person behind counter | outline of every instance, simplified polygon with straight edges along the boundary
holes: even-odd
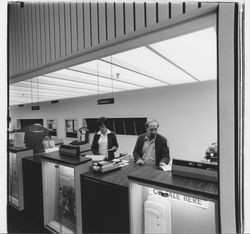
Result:
[[[141,165],[143,165],[145,161],[149,161],[150,160],[155,161],[157,166],[162,167],[160,166],[164,166],[169,163],[170,160],[168,143],[166,138],[157,133],[157,131],[159,127],[159,123],[155,120],[150,120],[145,123],[146,131],[146,133],[141,135],[137,138],[137,141],[134,148],[133,154],[136,164]]]
[[[105,155],[105,159],[110,160],[114,159],[115,157],[114,153],[117,149],[118,148],[118,144],[117,140],[116,135],[107,128],[107,119],[104,117],[100,117],[98,121],[97,122],[99,129],[100,129],[94,136],[92,144],[91,149],[94,155]]]

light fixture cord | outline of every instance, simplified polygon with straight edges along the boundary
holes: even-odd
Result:
[[[37,78],[37,89],[38,99],[38,103],[37,103],[39,106],[39,85],[38,76]]]
[[[31,80],[31,103],[33,103],[33,97],[32,84],[32,78]]]
[[[98,101],[99,99],[99,61],[97,58],[97,85],[98,91],[97,89],[98,93]]]
[[[114,97],[113,94],[113,67],[112,58],[112,54],[111,56],[111,85],[112,97]]]

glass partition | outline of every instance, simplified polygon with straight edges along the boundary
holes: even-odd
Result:
[[[155,187],[151,185],[143,185],[132,182],[130,184],[130,201],[131,233],[218,233],[218,201],[210,198],[194,194],[171,190],[170,189]]]
[[[45,172],[50,180],[45,181],[47,195],[45,199],[46,208],[45,217],[46,223],[45,225],[58,233],[76,233],[76,216],[75,193],[74,168],[68,167],[50,162],[46,162],[45,167]]]
[[[69,138],[77,138],[78,122],[78,120],[76,119],[66,119],[65,122],[66,137]]]
[[[50,136],[52,136],[56,137],[57,135],[57,127],[58,129],[57,124],[57,120],[55,119],[47,119],[47,125],[46,125],[47,127],[50,131]]]
[[[17,157],[16,153],[14,153],[10,152],[9,155],[9,202],[14,205],[14,206],[19,207],[19,185],[18,172],[18,168]]]

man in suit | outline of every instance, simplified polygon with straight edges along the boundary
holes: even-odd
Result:
[[[161,135],[157,133],[157,131],[159,127],[159,123],[155,120],[150,120],[145,123],[146,131],[146,133],[141,135],[137,138],[137,141],[134,148],[133,154],[136,164],[141,165],[142,165],[147,161],[155,161],[156,165],[160,167],[160,168],[165,165],[169,163],[170,160],[168,142],[167,144],[167,139]]]

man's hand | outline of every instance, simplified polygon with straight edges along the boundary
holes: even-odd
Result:
[[[138,159],[136,162],[137,165],[143,165],[144,163],[145,162],[141,159]]]

